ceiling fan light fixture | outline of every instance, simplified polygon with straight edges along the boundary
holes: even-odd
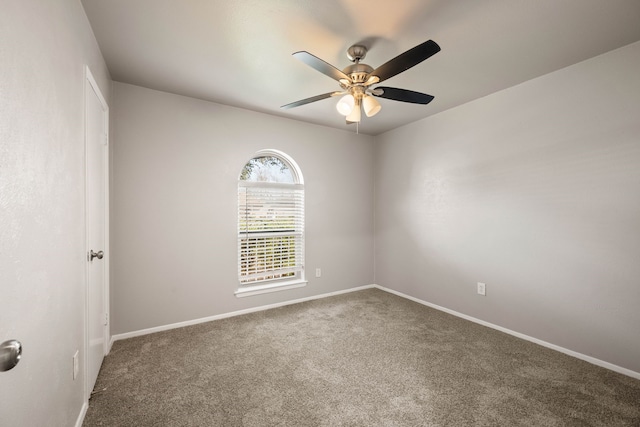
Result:
[[[369,95],[365,95],[363,99],[363,108],[367,117],[372,117],[378,113],[381,109],[381,105],[374,97]]]
[[[335,107],[342,116],[347,116],[354,110],[355,102],[353,95],[347,94],[339,100]]]

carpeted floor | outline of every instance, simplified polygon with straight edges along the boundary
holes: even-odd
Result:
[[[640,381],[375,289],[371,289],[115,342],[98,378],[96,390],[106,389],[93,396],[83,426],[455,426],[640,426]]]

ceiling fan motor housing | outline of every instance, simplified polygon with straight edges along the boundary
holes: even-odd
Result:
[[[349,76],[353,84],[354,83],[364,83],[366,80],[369,74],[373,71],[372,67],[366,64],[360,63],[356,63],[346,67],[343,71],[343,73]]]
[[[343,69],[343,73],[349,76],[352,84],[364,83],[366,81],[367,77],[373,70],[373,68],[366,64],[361,64],[360,61],[366,56],[367,48],[361,45],[352,45],[347,51],[348,58],[355,63]]]

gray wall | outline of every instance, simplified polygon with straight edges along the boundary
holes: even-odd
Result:
[[[84,64],[89,65],[107,100],[110,92],[110,79],[80,2],[76,0],[34,0],[2,1],[0,5],[0,300],[0,342],[12,338],[19,339],[24,345],[23,358],[15,369],[0,374],[0,424],[8,426],[68,426],[76,423],[84,402],[84,366],[80,366],[80,376],[73,381],[72,355],[80,350],[80,361],[84,360],[85,270],[84,175]]]
[[[376,137],[375,158],[376,282],[383,286],[640,373],[640,138],[640,42],[625,47]],[[476,295],[476,282],[486,282],[487,297]]]
[[[113,166],[112,232],[112,334],[119,334],[352,288],[373,283],[373,138],[365,136],[114,82],[114,104],[112,119]],[[237,286],[237,179],[242,168],[255,152],[266,147],[281,150],[293,157],[302,170],[306,189],[306,260],[308,285],[302,288],[242,298],[233,296]],[[314,278],[315,267],[322,267],[322,278]]]

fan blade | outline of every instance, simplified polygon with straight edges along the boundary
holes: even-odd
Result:
[[[293,54],[294,57],[320,72],[332,78],[337,81],[340,81],[340,79],[345,79],[350,82],[350,78],[344,73],[340,70],[330,64],[315,56],[305,51],[301,51]]]
[[[344,92],[335,91],[337,92],[331,92],[304,99],[284,105],[279,108],[285,109],[289,109],[295,107],[296,107],[317,101],[335,96],[343,94]]]
[[[379,81],[381,82],[398,74],[416,65],[430,57],[441,50],[438,44],[432,40],[429,40],[405,52],[390,60],[373,71],[368,75],[379,77]]]
[[[372,94],[377,97],[398,101],[411,103],[422,104],[427,104],[431,102],[434,98],[434,96],[422,93],[409,90],[396,88],[386,87],[376,87]],[[376,91],[380,89],[383,91],[382,94],[376,94],[375,90]]]

